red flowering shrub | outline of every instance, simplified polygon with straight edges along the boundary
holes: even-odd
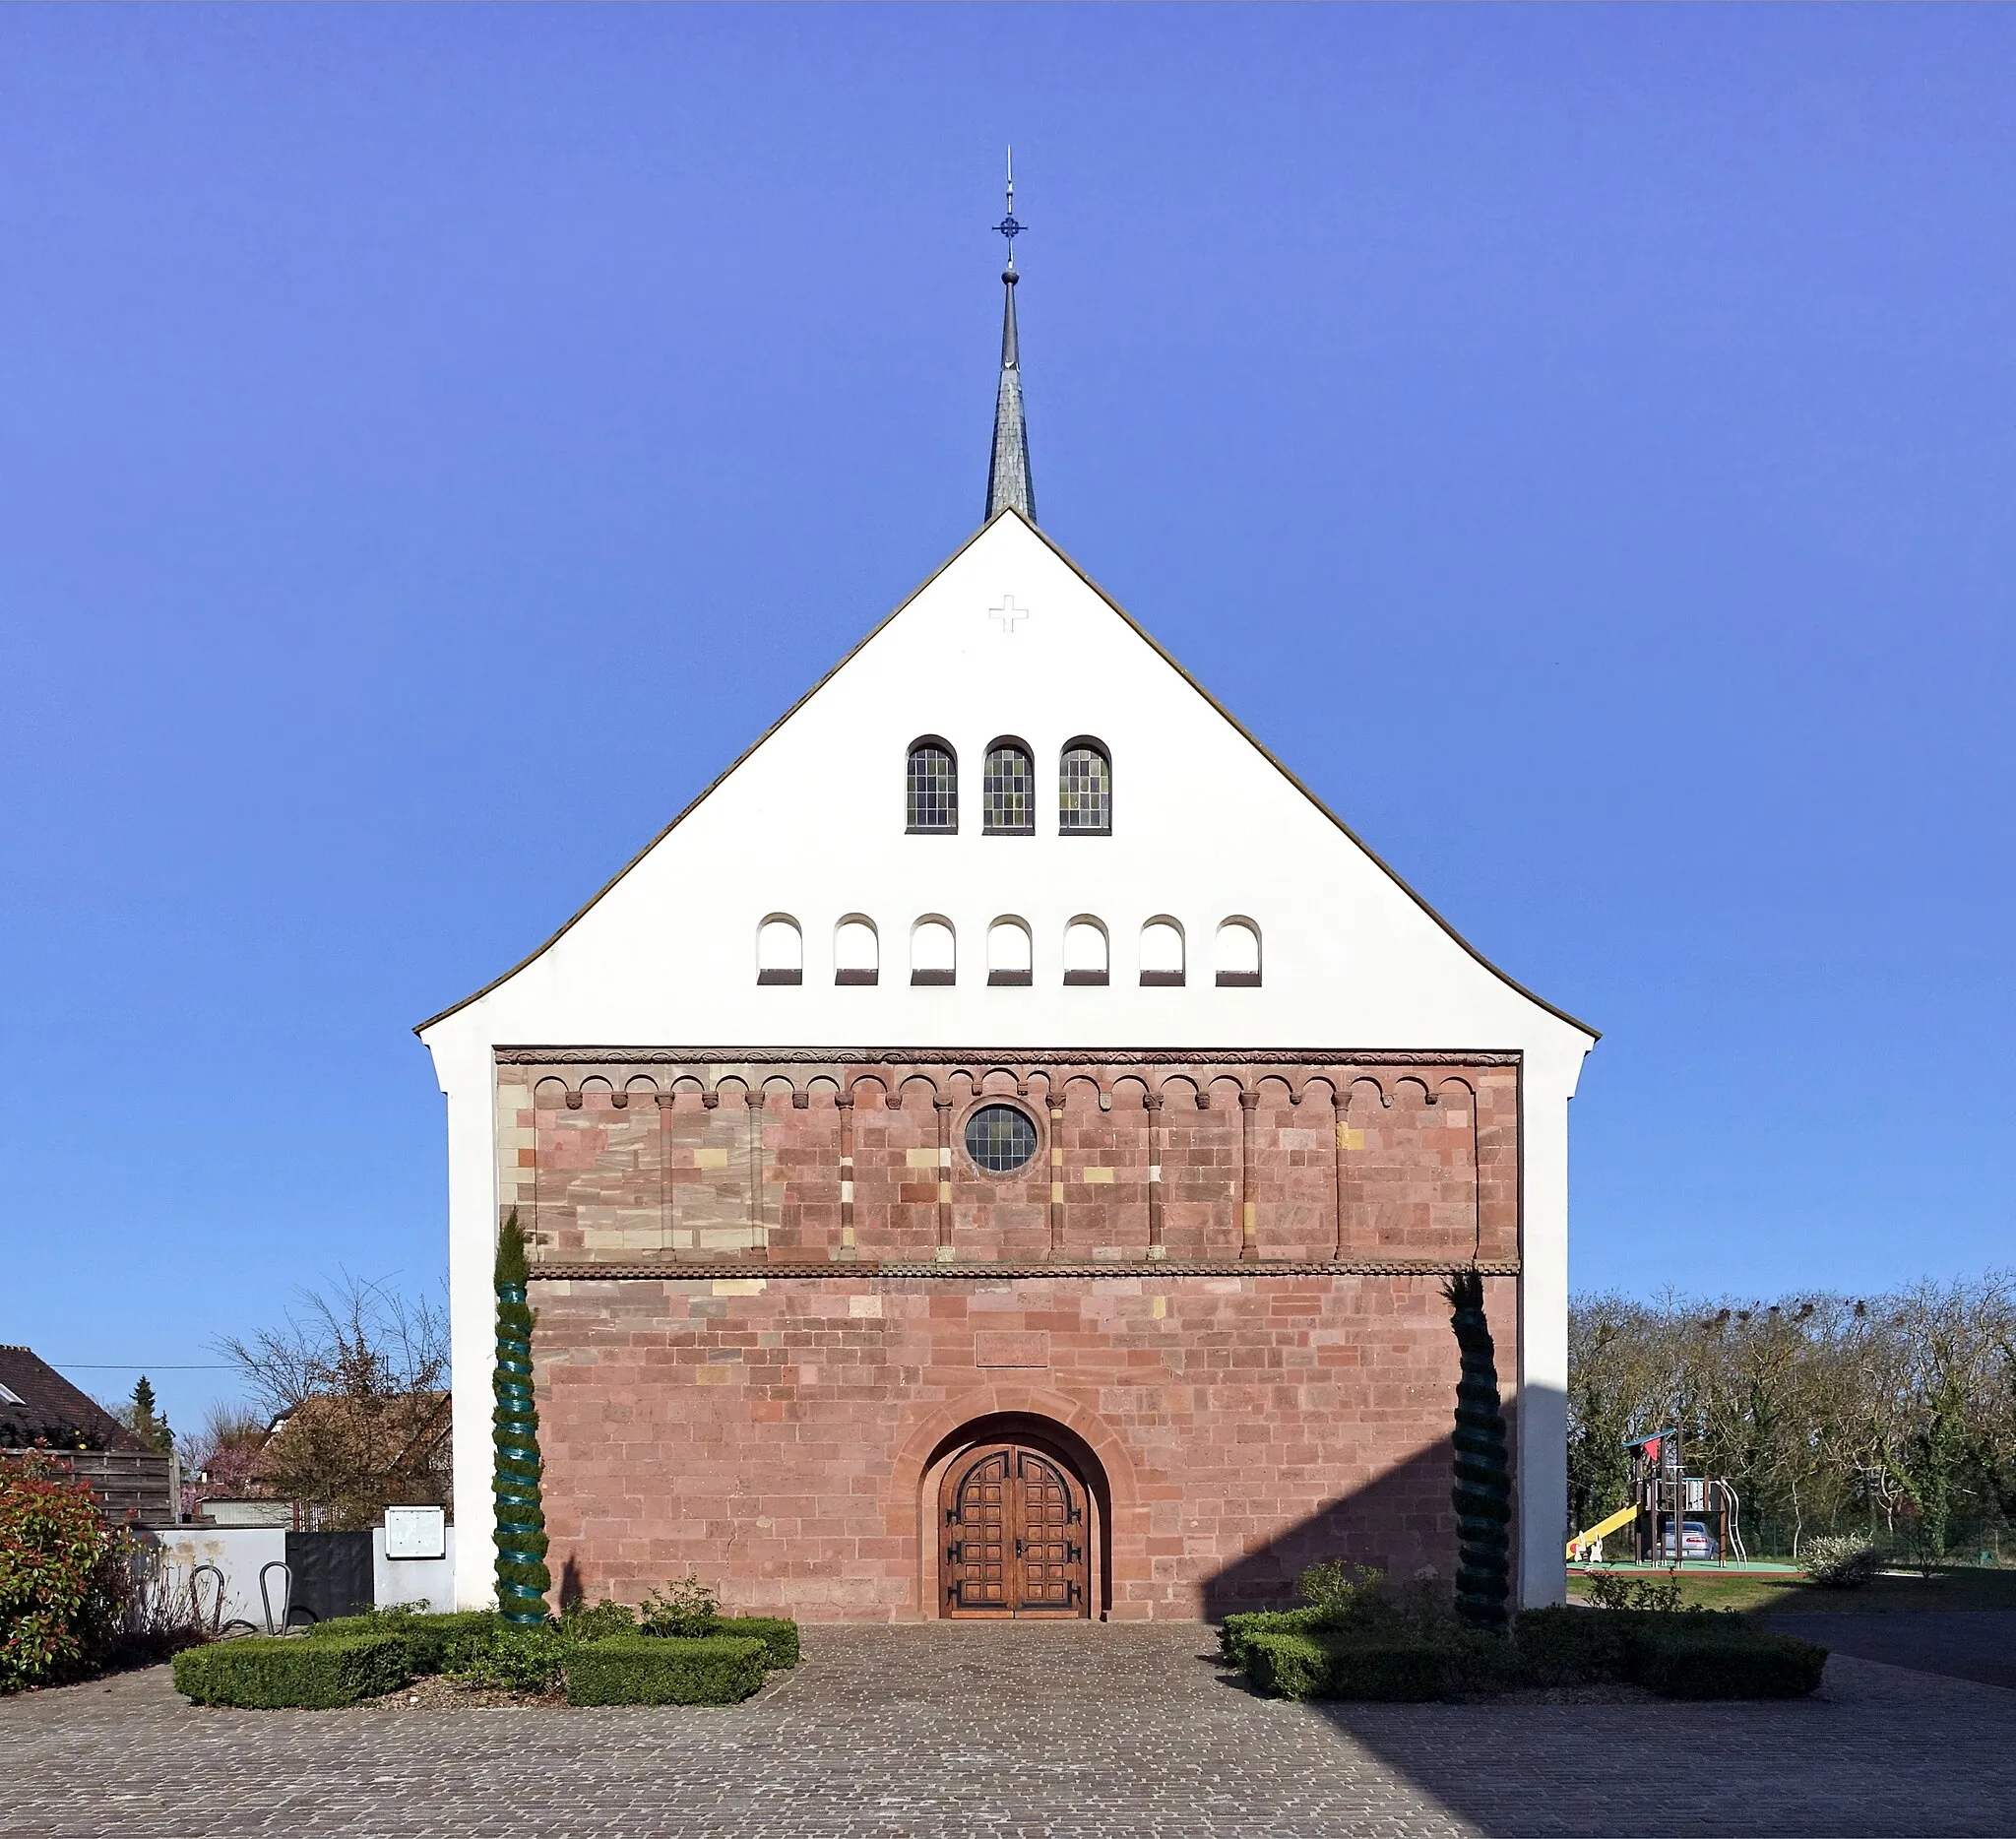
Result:
[[[115,1647],[130,1584],[125,1538],[107,1526],[88,1487],[55,1478],[45,1458],[17,1462],[0,1460],[0,1692],[79,1679],[107,1661]]]

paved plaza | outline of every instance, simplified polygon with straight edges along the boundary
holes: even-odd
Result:
[[[736,1709],[459,1710],[378,1707],[343,1712],[223,1712],[187,1707],[162,1669],[0,1702],[0,1834],[36,1839],[207,1839],[240,1835],[708,1836],[765,1839],[922,1839],[1113,1834],[1256,1839],[1303,1835],[1978,1835],[2016,1834],[2016,1691],[1837,1656],[1818,1698],[1784,1705],[1538,1704],[1304,1707],[1257,1699],[1210,1663],[1211,1631],[1195,1625],[941,1625],[808,1629],[803,1666]]]

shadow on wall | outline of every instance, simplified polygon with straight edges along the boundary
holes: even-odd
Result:
[[[1292,1607],[1299,1601],[1294,1581],[1307,1566],[1336,1558],[1376,1568],[1403,1582],[1430,1564],[1444,1581],[1454,1579],[1458,1555],[1457,1525],[1451,1502],[1453,1449],[1448,1438],[1427,1445],[1374,1481],[1339,1498],[1283,1531],[1206,1579],[1202,1591],[1203,1616],[1214,1623],[1230,1613]]]

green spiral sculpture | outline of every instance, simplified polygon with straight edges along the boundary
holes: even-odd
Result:
[[[1494,1347],[1484,1309],[1481,1278],[1474,1269],[1454,1276],[1442,1289],[1452,1308],[1452,1326],[1462,1358],[1455,1416],[1455,1482],[1452,1498],[1459,1524],[1460,1555],[1455,1596],[1459,1613],[1476,1626],[1499,1630],[1506,1624],[1509,1582],[1510,1477],[1506,1431],[1497,1383]]]
[[[531,1341],[536,1318],[527,1303],[528,1267],[523,1235],[514,1209],[499,1238],[495,1267],[497,1311],[493,1424],[496,1572],[499,1607],[505,1621],[541,1625],[548,1617],[544,1597],[552,1582],[544,1560],[548,1545],[541,1499],[537,1419],[532,1388],[533,1374]]]

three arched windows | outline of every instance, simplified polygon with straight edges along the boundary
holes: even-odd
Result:
[[[1109,751],[1099,740],[1081,735],[1068,743],[1060,753],[1058,773],[1058,831],[1060,835],[1110,835],[1112,822],[1112,771]],[[984,756],[982,783],[982,833],[989,835],[1031,835],[1036,831],[1037,786],[1033,750],[1017,737],[1001,736],[989,744]],[[959,826],[958,766],[956,753],[948,742],[937,736],[923,736],[913,743],[906,758],[906,827],[912,834],[956,834]]]

